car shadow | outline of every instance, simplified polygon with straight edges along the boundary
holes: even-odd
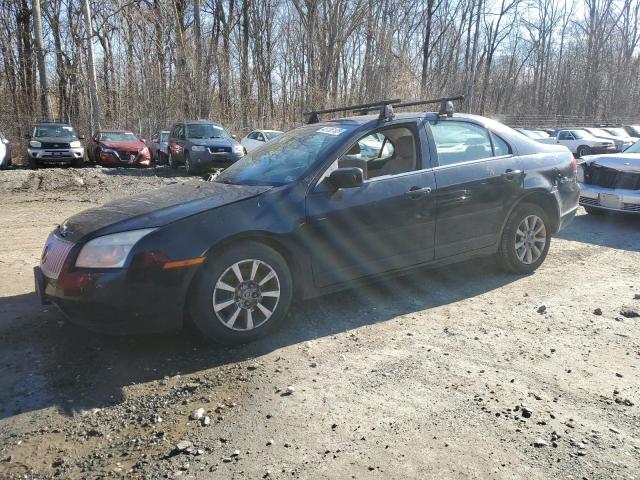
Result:
[[[614,213],[590,214],[584,213],[576,216],[572,222],[555,237],[562,239],[629,251],[640,251],[640,244],[637,240],[640,230],[640,216],[630,214]]]
[[[491,258],[434,270],[417,270],[410,274],[392,278],[293,305],[288,324],[274,334],[250,344],[236,347],[223,347],[205,343],[192,333],[153,336],[115,337],[91,333],[68,323],[53,306],[40,306],[34,293],[0,299],[0,360],[4,373],[0,378],[0,419],[53,406],[70,415],[82,409],[115,405],[123,401],[123,387],[179,374],[188,374],[257,357],[287,346],[352,330],[367,325],[390,321],[401,315],[427,310],[486,293],[522,277],[503,273],[495,268]]]

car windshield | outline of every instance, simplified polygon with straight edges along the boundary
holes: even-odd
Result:
[[[277,131],[265,131],[264,134],[267,139],[268,140],[272,140],[278,137],[283,134],[283,132]]]
[[[227,133],[222,127],[211,124],[188,124],[186,130],[187,131],[186,138],[193,139],[227,138],[230,136]]]
[[[597,128],[590,128],[586,130],[593,135],[600,137],[608,138],[612,137],[610,136],[612,135],[604,130]]]
[[[100,137],[101,141],[125,142],[128,141],[138,141],[138,139],[133,133],[129,132],[106,132],[102,133]]]
[[[270,185],[277,186],[293,182],[302,176],[326,154],[328,150],[341,141],[356,126],[330,126],[308,125],[285,133],[257,150],[253,151],[225,170],[214,181],[225,183],[253,185]]]
[[[161,132],[160,135],[160,142],[162,143],[166,143],[168,140],[169,132]]]
[[[620,128],[611,128],[607,130],[613,135],[617,137],[627,137],[628,135],[626,131],[624,129]]]
[[[50,137],[57,138],[74,139],[78,139],[77,135],[73,128],[73,127],[65,125],[37,125],[34,130],[33,137]]]
[[[576,137],[574,138],[581,139],[587,138],[590,136],[587,132],[579,130],[572,130],[571,133]]]
[[[630,146],[625,150],[623,151],[626,153],[640,153],[640,141],[637,142]]]

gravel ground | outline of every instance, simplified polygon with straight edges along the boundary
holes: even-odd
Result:
[[[176,181],[201,181],[163,169],[153,171],[90,168],[38,171],[17,170],[0,173],[0,251],[0,479],[17,478],[369,478],[628,479],[640,477],[640,318],[635,317],[640,311],[640,218],[581,215],[553,241],[547,262],[534,274],[522,277],[504,274],[486,260],[412,274],[294,305],[288,326],[275,335],[244,347],[226,348],[204,344],[194,333],[127,338],[95,335],[69,324],[52,308],[40,306],[33,292],[32,267],[37,263],[46,234],[66,216],[107,200]]]

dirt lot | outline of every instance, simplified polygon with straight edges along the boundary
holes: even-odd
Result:
[[[152,171],[87,169],[28,172],[24,169],[0,173],[0,366],[0,478],[447,478],[582,478],[640,478],[640,319],[632,316],[640,310],[640,219],[581,215],[553,241],[548,261],[534,275],[523,277],[503,274],[488,260],[413,275],[295,305],[288,326],[274,336],[244,347],[228,349],[206,345],[193,334],[122,338],[95,335],[68,324],[55,309],[39,305],[33,292],[32,266],[37,263],[46,234],[68,215],[113,198],[176,181],[200,181],[194,178],[172,177],[168,170]],[[189,418],[200,407],[211,423]]]

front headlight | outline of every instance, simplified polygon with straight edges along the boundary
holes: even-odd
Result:
[[[205,151],[205,146],[195,145],[191,147],[191,150],[194,151],[198,152]]]
[[[582,183],[584,183],[584,169],[582,164],[579,164],[578,166],[577,164],[576,177],[577,182]]]
[[[244,148],[242,145],[238,144],[233,146],[233,153],[237,155],[243,155],[244,153]]]
[[[82,146],[80,141],[74,141],[70,142],[70,148],[80,148]]]
[[[76,267],[85,268],[122,268],[131,250],[136,243],[145,236],[155,230],[155,228],[150,228],[118,233],[99,237],[90,241],[84,245],[76,261]]]
[[[34,148],[40,148],[41,146],[41,142],[33,140],[32,139],[29,143],[30,146]]]

